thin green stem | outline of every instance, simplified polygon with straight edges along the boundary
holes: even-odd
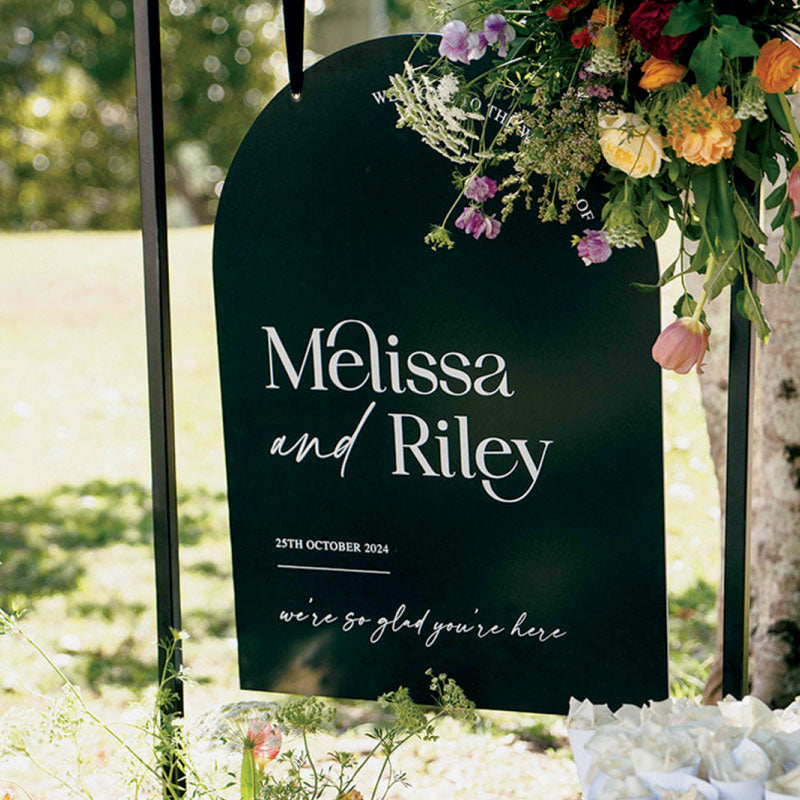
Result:
[[[783,111],[792,137],[797,158],[797,163],[800,163],[800,134],[795,123],[790,105],[784,92],[778,92],[778,98]]]
[[[34,800],[33,796],[29,793],[25,787],[15,781],[7,778],[3,778],[3,782],[14,787],[24,793],[28,800]]]
[[[29,761],[38,769],[55,780],[75,795],[88,797],[92,800],[92,796],[83,791],[81,787],[77,787],[72,784],[55,772],[49,769],[37,760],[26,746],[24,752]]]
[[[77,701],[85,714],[98,726],[104,730],[130,755],[143,767],[159,779],[160,773],[149,764],[132,748],[106,723],[90,710],[77,688],[41,647],[37,642],[27,635],[18,623],[6,612],[0,609],[0,622],[21,637],[28,645],[32,647],[55,673]]]
[[[319,785],[319,776],[311,754],[306,731],[303,729],[302,736],[306,757],[312,771],[314,780],[314,790],[313,797],[316,799]]]

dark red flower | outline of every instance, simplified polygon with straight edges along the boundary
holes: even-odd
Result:
[[[637,40],[646,52],[658,58],[671,61],[675,59],[676,53],[686,39],[686,35],[674,36],[664,36],[661,32],[665,26],[673,9],[677,3],[672,0],[645,0],[632,14],[630,18],[630,27],[633,38]]]
[[[560,21],[566,18],[570,13],[570,10],[566,3],[559,1],[544,13],[555,20]]]
[[[570,38],[572,45],[577,49],[588,47],[591,43],[591,38],[587,26],[574,31]]]
[[[588,4],[589,0],[557,0],[545,13],[552,18],[558,21],[564,20],[575,10],[582,8]]]

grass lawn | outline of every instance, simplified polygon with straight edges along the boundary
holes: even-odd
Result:
[[[148,506],[149,458],[141,241],[139,232],[63,234],[0,234],[0,360],[0,455],[0,604],[27,606],[27,629],[56,654],[58,660],[113,716],[155,678],[152,555]],[[224,497],[225,481],[211,281],[211,228],[173,230],[170,245],[177,459],[182,525],[181,576],[185,626],[193,636],[186,644],[186,661],[196,683],[186,691],[189,714],[238,696],[232,588]],[[668,574],[672,605],[673,680],[675,691],[697,693],[708,667],[714,632],[714,592],[719,570],[719,508],[696,375],[664,377]],[[0,676],[0,712],[20,701],[20,684],[50,690],[55,685],[30,654],[12,640],[4,644]],[[504,718],[491,730],[503,736],[539,724]],[[568,779],[554,796],[567,797],[575,786]]]

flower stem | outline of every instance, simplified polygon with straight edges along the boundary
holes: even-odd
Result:
[[[149,764],[109,726],[90,710],[78,689],[38,644],[37,642],[28,636],[12,616],[0,608],[0,622],[5,627],[20,636],[28,645],[32,647],[56,674],[78,703],[82,710],[93,723],[105,731],[136,761],[149,772],[157,778],[161,777],[159,771]],[[174,797],[174,791],[167,789]]]
[[[780,104],[785,116],[793,141],[798,163],[800,163],[800,134],[795,123],[790,105],[785,93],[779,91],[778,96]]]

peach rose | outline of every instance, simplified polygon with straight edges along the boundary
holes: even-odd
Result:
[[[638,84],[641,88],[652,91],[677,82],[681,80],[689,69],[680,64],[651,56],[642,65],[643,75]]]
[[[673,109],[673,120],[667,140],[678,156],[693,164],[704,166],[717,163],[723,159],[732,157],[736,139],[735,133],[741,125],[719,87],[705,97],[701,96],[697,86],[693,86],[689,93],[677,103]]]
[[[790,41],[774,38],[763,45],[755,65],[755,74],[760,80],[763,90],[768,93],[786,92],[793,86],[800,76],[800,49]]]
[[[599,142],[603,156],[609,164],[634,178],[657,175],[664,157],[661,137],[656,130],[648,126],[641,117],[635,114],[622,112],[614,115],[608,114],[600,116],[598,122],[600,130]]]

